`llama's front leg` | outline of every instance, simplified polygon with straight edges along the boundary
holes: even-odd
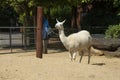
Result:
[[[70,51],[69,56],[71,60],[72,62],[73,60],[73,53],[71,52]]]
[[[74,52],[73,55],[73,63],[75,61],[76,57],[76,52]]]
[[[81,56],[79,62],[80,64],[82,59],[84,53],[85,52],[81,51]],[[79,53],[80,55],[80,52]]]

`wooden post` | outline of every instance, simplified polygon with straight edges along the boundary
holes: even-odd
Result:
[[[41,7],[37,7],[37,30],[36,43],[36,57],[41,58],[42,58],[42,43],[43,45],[42,38],[42,28],[43,24],[42,23],[43,19],[42,21],[43,17],[43,8]]]
[[[48,53],[48,49],[47,51],[48,45],[48,40],[43,40],[43,51],[46,55]]]

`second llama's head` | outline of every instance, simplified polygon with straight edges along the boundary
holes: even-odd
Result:
[[[56,18],[57,23],[55,24],[55,28],[59,30],[63,30],[64,29],[63,24],[64,24],[66,20],[65,20],[61,22],[59,22]]]

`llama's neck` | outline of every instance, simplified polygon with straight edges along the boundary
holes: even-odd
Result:
[[[64,30],[59,30],[59,36],[61,41],[66,48],[66,46],[67,38],[64,33]]]

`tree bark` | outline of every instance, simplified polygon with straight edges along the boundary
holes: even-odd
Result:
[[[75,7],[77,6],[72,6],[72,15],[71,24],[71,28],[76,27],[79,29],[77,30],[81,30],[80,19],[81,21],[81,15],[82,11],[83,11],[81,6]]]

